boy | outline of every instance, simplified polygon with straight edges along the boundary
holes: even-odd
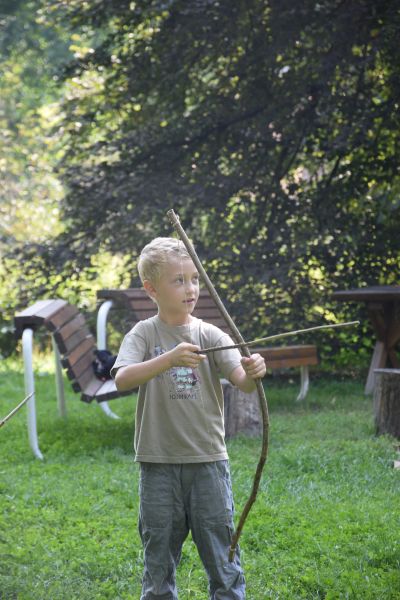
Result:
[[[228,555],[233,529],[233,503],[227,453],[224,439],[223,398],[219,377],[219,372],[246,393],[255,389],[254,379],[265,376],[265,362],[259,354],[243,359],[238,350],[220,351],[205,355],[196,352],[203,348],[233,343],[229,337],[216,327],[192,316],[199,294],[199,275],[184,245],[175,238],[156,238],[143,248],[139,259],[138,268],[144,289],[158,306],[158,315],[140,322],[125,336],[112,372],[118,389],[123,392],[139,386],[135,433],[135,460],[140,463],[140,501],[139,530],[144,549],[144,569],[141,600],[177,600],[175,575],[183,543],[190,530],[208,576],[210,598],[214,600],[244,600],[245,586],[238,548],[233,562],[229,562]]]

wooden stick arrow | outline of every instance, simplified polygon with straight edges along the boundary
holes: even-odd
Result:
[[[0,421],[0,427],[2,427],[18,410],[33,396],[33,392],[32,392],[17,405],[5,418]]]
[[[293,336],[312,331],[341,327],[359,325],[360,321],[352,321],[350,322],[346,322],[316,326],[308,328],[273,335],[253,340],[252,341],[225,346],[217,346],[199,350],[195,353],[201,354],[205,354],[217,351],[253,346],[269,341],[278,339],[289,336]]]

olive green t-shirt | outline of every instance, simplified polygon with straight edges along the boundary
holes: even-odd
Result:
[[[220,380],[220,375],[228,379],[232,371],[241,364],[241,356],[238,350],[232,349],[208,354],[206,359],[201,362],[198,368],[174,367],[150,380],[140,387],[136,411],[135,440],[135,461],[163,463],[192,463],[224,460],[228,458],[224,436],[224,421],[223,396]],[[160,355],[182,342],[190,342],[203,348],[233,344],[231,338],[218,328],[200,319],[194,318],[189,325],[175,326],[167,325],[157,316],[138,322],[124,338],[111,374],[113,378],[120,367],[145,361]]]

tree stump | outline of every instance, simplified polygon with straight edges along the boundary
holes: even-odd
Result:
[[[222,385],[224,396],[224,410],[225,432],[225,437],[230,438],[239,433],[250,436],[262,435],[262,421],[257,390],[247,395],[227,381],[223,379]]]
[[[375,369],[375,376],[374,399],[374,412],[376,431],[377,435],[386,433],[400,439],[400,369]]]

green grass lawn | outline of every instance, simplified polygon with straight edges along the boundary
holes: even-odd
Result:
[[[400,599],[399,487],[400,473],[392,468],[396,452],[394,439],[374,436],[371,400],[364,397],[362,382],[312,382],[307,404],[296,405],[297,384],[281,384],[272,378],[266,381],[271,419],[270,451],[258,499],[246,523],[241,540],[242,559],[247,581],[248,600],[275,599],[327,599],[352,598],[381,600]],[[53,374],[36,373],[36,385],[39,439],[45,461],[35,460],[28,445],[25,407],[0,429],[0,599],[80,599],[139,599],[143,555],[136,526],[138,470],[133,460],[134,397],[113,400],[110,407],[122,417],[118,422],[107,418],[97,405],[84,405],[66,383],[68,417],[65,421],[57,415]],[[237,511],[248,497],[260,447],[260,439],[236,438],[228,443]],[[207,600],[207,582],[193,543],[189,540],[185,545],[178,577],[180,599]],[[17,363],[7,360],[0,365],[0,416],[4,417],[24,396],[23,375]]]

